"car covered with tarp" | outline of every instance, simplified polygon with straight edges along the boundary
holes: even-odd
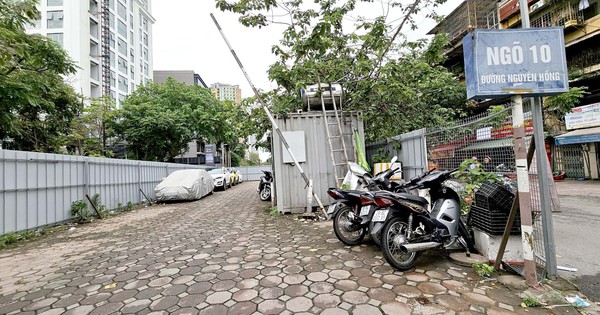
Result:
[[[157,201],[174,201],[197,200],[209,194],[211,194],[214,188],[214,181],[211,175],[206,170],[200,169],[189,169],[185,170],[179,170],[172,173],[159,184],[156,187],[154,191]]]

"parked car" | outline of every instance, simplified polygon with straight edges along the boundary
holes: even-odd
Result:
[[[213,169],[207,172],[213,177],[214,181],[214,188],[216,189],[220,189],[225,190],[230,187],[232,187],[231,177],[231,173],[225,168],[216,168],[218,169]]]
[[[242,173],[238,171],[239,183],[242,183],[243,182],[243,178]]]
[[[229,170],[231,175],[231,179],[232,185],[236,185],[240,182],[239,179],[239,174],[237,170],[233,168],[229,168],[228,170]]]
[[[189,169],[187,170],[179,170],[172,173],[164,179],[161,183],[157,185],[154,191],[157,199],[157,201],[170,201],[197,200],[211,193],[214,188],[214,181],[207,171],[200,169]]]

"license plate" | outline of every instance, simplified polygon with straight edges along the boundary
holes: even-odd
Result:
[[[385,221],[386,218],[389,211],[390,210],[379,210],[374,213],[374,215],[372,221],[377,222],[381,222]]]
[[[367,216],[369,214],[371,207],[372,206],[368,205],[366,206],[362,206],[360,212],[360,216]]]
[[[327,214],[331,214],[335,211],[337,204],[333,204],[331,205],[330,205],[328,209]]]

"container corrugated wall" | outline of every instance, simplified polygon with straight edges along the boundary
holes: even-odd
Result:
[[[276,116],[276,121],[281,131],[304,131],[306,150],[306,162],[300,163],[308,178],[313,180],[313,189],[324,204],[327,205],[331,203],[331,199],[327,194],[327,189],[336,186],[336,181],[327,136],[326,125],[324,121],[322,112],[305,112],[303,113],[291,114],[286,118]],[[273,131],[273,167],[275,174],[275,192],[278,211],[285,213],[304,213],[307,205],[307,192],[305,183],[296,167],[291,164],[284,164],[282,153],[284,148],[277,134]],[[363,146],[364,148],[364,130],[361,112],[339,112],[349,161],[356,161],[356,153],[354,147],[353,135],[354,129],[358,131]],[[333,111],[328,111],[326,116],[328,123],[335,123],[335,115]],[[339,139],[333,139],[335,148],[341,148],[341,144]],[[344,166],[338,177],[343,177],[348,169]],[[317,202],[313,200],[313,207],[317,206]],[[334,130],[335,126],[331,126],[330,130]],[[343,160],[337,158],[338,162]]]

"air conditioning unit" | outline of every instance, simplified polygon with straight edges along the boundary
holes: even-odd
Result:
[[[531,5],[530,9],[530,13],[531,13],[539,9],[545,5],[545,1],[543,0],[541,0]]]

